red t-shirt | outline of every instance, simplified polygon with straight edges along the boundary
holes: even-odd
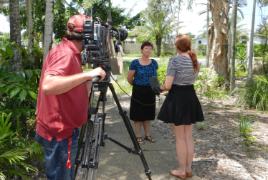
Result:
[[[78,128],[82,126],[87,119],[88,103],[88,95],[86,83],[84,83],[76,87],[65,93],[58,95],[45,95],[41,88],[43,80],[45,75],[67,76],[83,72],[82,71],[81,62],[81,56],[80,52],[70,41],[65,38],[64,37],[60,44],[51,50],[47,56],[44,64],[43,65],[41,77],[39,85],[39,90],[37,102],[37,121],[36,130],[37,134],[46,139],[50,141],[52,138],[56,138],[57,141],[67,138],[71,136],[74,128]]]

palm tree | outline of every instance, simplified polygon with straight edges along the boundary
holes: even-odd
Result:
[[[255,18],[256,4],[256,0],[253,0],[253,6],[252,17],[251,26],[250,39],[249,46],[248,65],[248,80],[251,80],[253,77],[252,66],[253,62],[253,42],[254,34]]]
[[[33,61],[32,53],[33,47],[33,23],[32,6],[32,0],[26,0],[26,4],[27,20],[27,26],[28,42],[28,53],[30,57],[29,58],[32,63]]]
[[[231,65],[230,82],[231,82],[230,85],[230,90],[233,90],[235,87],[235,64],[236,50],[235,52],[236,48],[235,46],[236,44],[236,33],[237,17],[237,7],[238,3],[237,0],[233,0],[233,5],[232,9],[233,7],[232,18],[232,30],[231,28],[232,36],[232,40],[231,55],[232,59],[231,57]]]
[[[10,0],[9,3],[10,22],[10,40],[13,44],[14,42],[13,50],[14,56],[11,60],[11,66],[13,71],[16,71],[21,69],[21,54],[20,50],[21,42],[21,34],[20,21],[19,0]]]
[[[167,4],[163,3],[160,3],[159,0],[150,0],[148,4],[148,8],[146,9],[144,14],[145,22],[145,28],[152,34],[150,35],[154,37],[157,50],[157,56],[160,56],[161,54],[162,41],[165,36],[171,31],[171,22],[169,16],[169,11],[170,9],[165,6]]]
[[[218,1],[214,0],[210,0],[210,8],[212,16],[212,23],[209,34],[210,34],[209,46],[211,47],[210,50],[210,58],[213,62],[213,66],[218,75],[224,77],[225,81],[225,87],[228,88],[229,82],[228,60],[228,55],[227,57],[228,51],[228,21],[229,5],[228,0],[222,0]]]
[[[207,36],[207,40],[206,53],[206,67],[209,67],[209,43],[208,45],[209,41],[209,29],[210,15],[209,17],[210,7],[209,0],[207,0],[207,13],[206,11],[207,19],[206,17],[207,24],[207,28],[206,26],[207,34],[206,32]]]
[[[46,7],[45,18],[45,22],[44,39],[44,53],[43,58],[45,61],[45,58],[47,54],[51,47],[52,43],[53,26],[53,0],[46,0]]]

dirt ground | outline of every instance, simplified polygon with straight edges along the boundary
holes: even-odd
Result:
[[[222,100],[209,100],[205,98],[200,98],[205,116],[205,120],[203,124],[194,126],[195,152],[195,156],[193,164],[193,170],[194,176],[190,179],[233,180],[268,180],[268,113],[260,112],[253,110],[245,110],[235,106],[234,98]],[[168,175],[168,171],[177,166],[175,155],[175,140],[168,125],[157,120],[152,122],[152,133],[157,142],[153,144],[147,143],[141,146],[144,152],[147,161],[152,172],[152,179],[157,180],[175,179]],[[143,167],[139,157],[128,153],[123,149],[111,142],[107,141],[106,146],[101,148],[100,163],[98,170],[97,179],[102,180],[110,179],[121,180],[132,180],[147,179],[144,173]],[[106,122],[106,130],[109,135],[130,146],[132,146],[129,136],[114,103],[110,98],[107,107],[108,118]],[[242,116],[246,116],[253,122],[252,127],[253,127],[252,136],[256,136],[253,144],[249,146],[245,146],[244,139],[240,136],[239,127],[239,121]],[[120,99],[121,104],[126,111],[129,109],[129,97],[123,95]],[[161,97],[160,101],[156,106],[158,111],[165,97]]]

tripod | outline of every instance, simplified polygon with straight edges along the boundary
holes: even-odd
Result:
[[[86,124],[82,128],[80,133],[78,151],[76,162],[76,168],[75,173],[76,179],[81,179],[92,180],[96,178],[96,172],[98,167],[99,159],[99,152],[100,146],[104,146],[105,144],[104,140],[107,139],[114,143],[123,148],[128,152],[139,156],[144,167],[146,176],[151,180],[151,172],[148,165],[142,150],[138,142],[137,142],[135,134],[133,130],[129,119],[127,115],[126,111],[124,111],[120,103],[112,83],[108,81],[98,82],[93,83],[91,92],[90,105],[91,105],[89,114],[89,118]],[[105,109],[107,98],[106,96],[108,88],[110,89],[113,98],[117,106],[119,113],[123,120],[124,124],[131,139],[134,149],[130,148],[109,136],[105,132],[105,120],[106,116]],[[97,92],[98,94],[97,99],[94,97]],[[100,110],[100,104],[102,104],[101,113]]]

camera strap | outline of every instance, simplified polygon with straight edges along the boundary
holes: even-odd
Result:
[[[68,142],[67,149],[68,157],[66,163],[66,167],[67,169],[71,169],[72,165],[71,160],[71,153],[72,139],[73,135],[67,139],[67,144]]]

